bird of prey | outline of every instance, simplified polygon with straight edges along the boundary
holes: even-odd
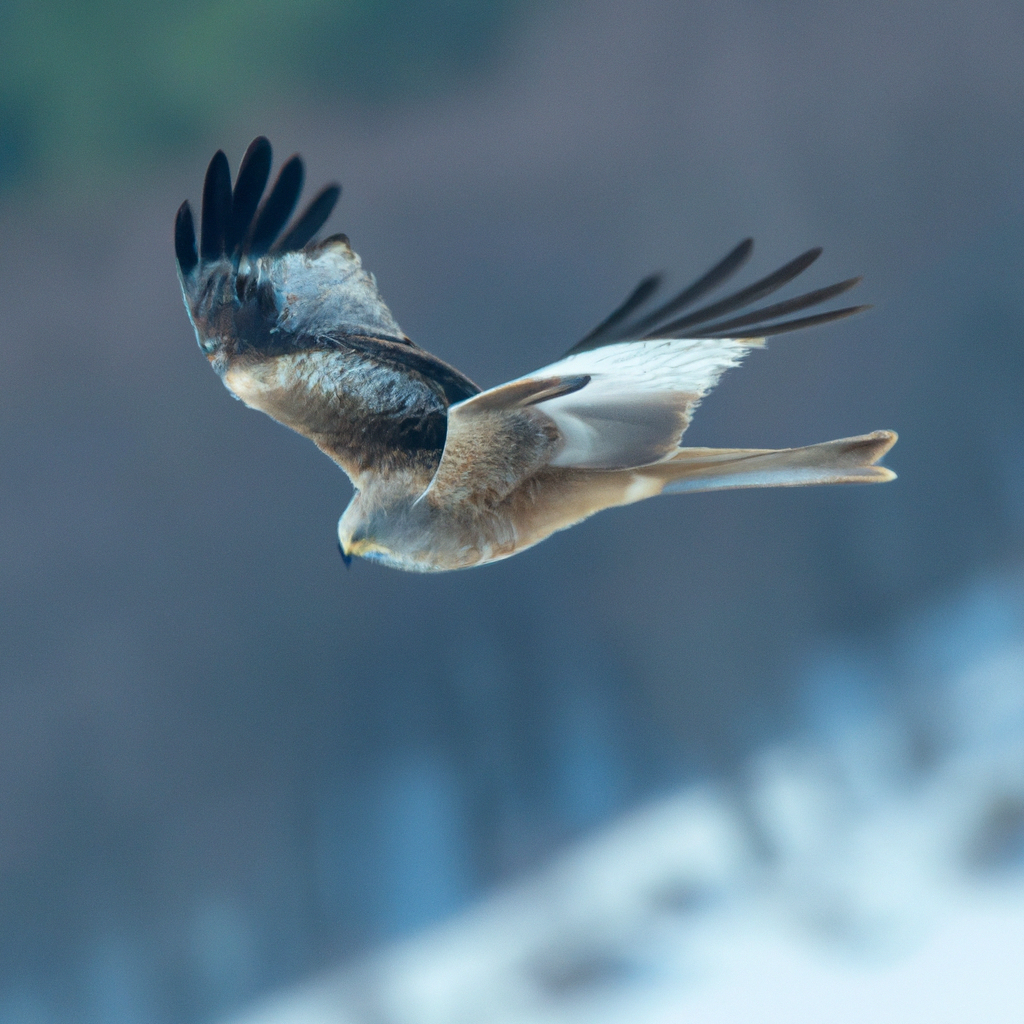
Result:
[[[356,491],[337,527],[342,558],[358,556],[406,570],[437,571],[475,566],[511,556],[605,508],[666,494],[728,488],[881,482],[895,475],[876,463],[897,439],[891,430],[783,450],[683,448],[681,439],[698,404],[725,371],[771,335],[837,320],[865,308],[857,305],[786,319],[848,291],[858,277],[740,313],[794,279],[821,255],[813,248],[767,276],[719,300],[698,304],[748,260],[753,243],[746,239],[693,284],[659,304],[653,300],[661,278],[649,276],[603,321],[552,364],[486,391],[405,336],[344,234],[315,240],[341,193],[338,185],[327,185],[286,230],[302,188],[304,168],[298,155],[286,161],[264,200],[272,162],[270,142],[260,136],[248,147],[233,183],[225,153],[216,152],[205,176],[199,245],[187,201],[176,214],[175,243],[179,280],[200,347],[232,395],[310,439],[347,473]]]

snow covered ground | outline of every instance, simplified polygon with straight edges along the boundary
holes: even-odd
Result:
[[[698,785],[630,815],[526,880],[445,924],[269,1001],[236,1024],[667,1024],[674,1022],[757,1024],[863,1024],[1020,1024],[1024,1019],[1024,590],[1015,579],[981,584],[945,607],[932,609],[872,650],[825,657],[808,670],[808,727],[758,756],[743,783]]]

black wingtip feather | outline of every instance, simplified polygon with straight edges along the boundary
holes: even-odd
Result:
[[[741,242],[705,274],[666,303],[629,327],[629,333],[635,337],[641,336],[671,315],[691,305],[733,276],[748,261],[753,249],[753,239],[749,237]]]
[[[699,309],[692,313],[666,324],[643,336],[644,340],[677,337],[690,328],[717,318],[724,314],[747,305],[777,290],[800,274],[819,258],[823,250],[816,246],[795,258],[774,272],[722,300]]]
[[[304,173],[303,163],[299,156],[295,155],[286,162],[281,169],[270,193],[260,210],[245,249],[250,257],[257,258],[268,252],[275,239],[292,214],[302,188]]]
[[[644,279],[619,307],[565,354],[569,355],[590,350],[619,341],[640,338],[671,315],[694,303],[730,278],[749,258],[753,248],[753,239],[748,237],[739,243],[705,274],[659,307],[630,322],[625,322],[633,312],[639,310],[656,291],[661,282],[661,275],[653,275]]]
[[[635,310],[644,304],[660,287],[663,277],[659,274],[652,274],[644,278],[618,307],[570,349],[566,355],[587,351],[607,343],[612,330]]]
[[[231,214],[225,238],[225,251],[229,254],[235,253],[245,239],[268,181],[272,159],[272,148],[265,136],[258,136],[249,146],[242,160],[233,192]]]
[[[329,217],[341,194],[341,187],[336,184],[330,184],[323,189],[310,203],[296,222],[282,239],[272,247],[272,251],[277,252],[299,251],[313,238]]]
[[[863,279],[859,276],[797,296],[793,298],[758,309],[739,317],[710,325],[701,332],[707,331],[709,337],[722,337],[739,328],[760,324],[803,310],[830,300],[846,292],[858,284]]]
[[[200,254],[204,260],[215,260],[224,253],[225,233],[231,216],[232,198],[230,171],[227,159],[223,151],[218,150],[212,159],[205,178],[203,194],[201,239]]]
[[[329,184],[314,198],[283,237],[274,244],[293,213],[303,186],[304,168],[300,156],[294,155],[281,167],[270,193],[261,201],[269,178],[273,149],[265,136],[258,136],[249,146],[242,160],[233,191],[228,160],[219,149],[209,164],[204,184],[200,246],[197,255],[193,217],[187,203],[178,212],[175,229],[176,254],[183,273],[189,273],[199,261],[214,261],[228,254],[237,263],[243,253],[256,260],[270,251],[279,252],[296,251],[307,245],[326,222],[342,193],[339,184]]]
[[[198,263],[198,255],[196,247],[196,239],[193,218],[189,202],[185,201],[179,208],[176,216],[174,237],[176,258],[182,274],[187,275],[193,270]]]
[[[819,246],[808,250],[767,276],[724,298],[666,323],[666,318],[689,306],[727,280],[748,260],[753,248],[753,239],[747,238],[734,247],[727,255],[695,282],[655,309],[627,323],[630,314],[641,307],[654,292],[660,279],[653,276],[645,279],[615,311],[569,351],[569,355],[621,341],[666,339],[691,337],[712,338],[763,337],[800,329],[850,316],[870,307],[856,306],[776,323],[768,322],[827,301],[845,292],[860,282],[859,276],[724,320],[724,314],[747,307],[793,280],[821,256],[823,250]],[[706,324],[696,333],[691,328]]]
[[[701,331],[701,337],[756,338],[762,338],[820,325],[855,315],[872,308],[870,304],[857,305],[769,325],[759,325],[753,330],[740,333],[733,331],[724,334],[720,332],[706,334]]]

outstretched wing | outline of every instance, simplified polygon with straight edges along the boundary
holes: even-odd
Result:
[[[227,159],[219,150],[208,167],[203,193],[201,234],[198,247],[191,209],[186,201],[176,214],[175,249],[185,303],[199,343],[228,388],[241,399],[315,441],[358,483],[367,472],[392,472],[406,467],[433,472],[444,444],[448,405],[476,394],[480,389],[455,369],[414,345],[404,334],[381,297],[373,275],[366,271],[344,234],[314,241],[341,194],[338,185],[326,185],[286,230],[301,191],[304,173],[301,159],[295,155],[283,165],[269,193],[263,198],[271,168],[271,144],[260,136],[247,149],[233,187]]]
[[[748,258],[753,244],[748,238],[690,286],[652,310],[651,302],[661,279],[647,277],[621,305],[560,360],[525,377],[467,399],[450,409],[446,448],[429,493],[436,496],[451,489],[497,495],[508,493],[517,474],[528,474],[543,466],[598,470],[618,470],[652,465],[675,458],[694,410],[727,368],[737,365],[751,348],[763,346],[763,337],[846,317],[867,307],[854,306],[789,320],[780,319],[834,298],[858,283],[857,277],[736,316],[727,317],[787,284],[817,259],[822,250],[813,249],[738,292],[685,315],[679,315],[729,278]]]

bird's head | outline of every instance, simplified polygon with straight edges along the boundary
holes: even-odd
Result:
[[[437,569],[431,557],[435,542],[430,520],[430,507],[424,503],[416,504],[405,487],[397,501],[394,495],[357,491],[338,522],[338,544],[341,555],[346,564],[356,557],[411,571],[433,571]]]
[[[343,560],[348,566],[354,556],[387,564],[393,563],[394,557],[391,549],[378,535],[382,529],[387,532],[387,517],[382,517],[375,508],[375,503],[366,501],[362,493],[357,491],[338,524],[338,545]]]

